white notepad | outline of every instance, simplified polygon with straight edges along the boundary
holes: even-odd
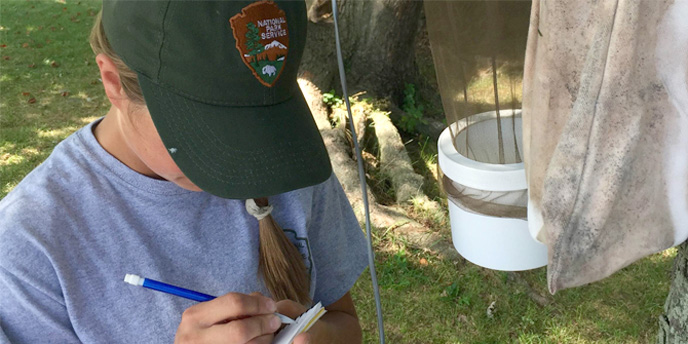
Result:
[[[291,344],[295,337],[299,334],[308,331],[315,322],[327,312],[322,306],[319,301],[317,304],[297,318],[293,324],[289,324],[276,335],[272,343],[275,344]]]

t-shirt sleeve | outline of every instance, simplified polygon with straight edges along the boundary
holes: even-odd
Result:
[[[24,228],[22,224],[28,222],[21,210],[26,204],[20,202],[13,206],[0,209],[0,217],[5,218],[0,225],[0,343],[81,343],[72,327],[62,294],[57,276],[49,259],[44,253],[41,243],[43,238],[37,235],[29,228]]]
[[[338,179],[333,175],[315,190],[312,215],[308,230],[313,259],[316,270],[316,283],[314,297],[314,302],[321,302],[325,306],[332,304],[346,294],[354,284],[362,272],[368,265],[367,246],[363,232]]]
[[[65,306],[45,293],[15,276],[0,266],[0,288],[3,292],[0,298],[0,344],[5,340],[12,343],[81,343],[72,328]]]

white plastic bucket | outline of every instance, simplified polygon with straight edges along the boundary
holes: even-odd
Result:
[[[516,271],[538,268],[547,264],[547,247],[531,237],[526,220],[518,218],[498,217],[482,214],[468,209],[450,199],[448,203],[449,207],[453,243],[458,252],[472,263],[495,270]],[[498,164],[481,162],[468,158],[457,152],[448,127],[440,135],[438,143],[438,164],[443,174],[450,179],[464,186],[480,190],[500,192],[526,190],[527,186],[525,172],[523,163]],[[499,111],[502,116],[502,131],[504,138],[504,152],[514,152],[514,144],[521,145],[521,125],[520,110]],[[470,126],[477,125],[485,127],[480,136],[474,139],[486,143],[480,149],[497,149],[496,111],[475,114],[469,118]],[[466,124],[461,121],[453,124],[453,128],[457,128],[457,146],[466,145]],[[512,123],[511,115],[517,116]]]

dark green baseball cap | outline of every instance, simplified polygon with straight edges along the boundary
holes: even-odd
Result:
[[[193,183],[209,193],[226,198],[243,199],[269,196],[321,183],[331,175],[332,170],[327,152],[311,113],[297,83],[297,73],[306,40],[306,10],[304,1],[138,1],[103,0],[102,20],[107,38],[116,53],[136,73],[147,105],[158,133],[176,164]]]

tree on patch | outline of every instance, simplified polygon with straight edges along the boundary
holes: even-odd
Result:
[[[247,26],[248,30],[246,34],[246,47],[249,53],[248,54],[255,57],[255,55],[259,54],[263,52],[264,48],[260,43],[260,35],[259,30],[253,22],[249,22]]]

